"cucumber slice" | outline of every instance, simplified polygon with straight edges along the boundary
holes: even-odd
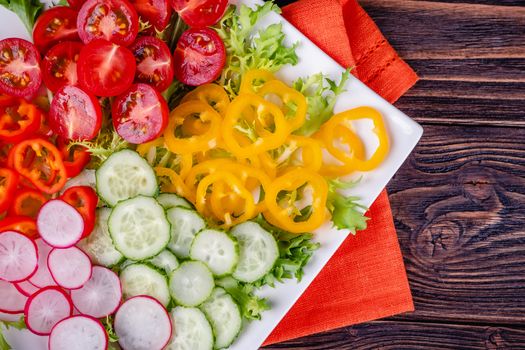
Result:
[[[154,298],[166,307],[170,301],[170,296],[167,278],[162,274],[153,268],[147,265],[138,263],[130,265],[123,269],[119,275],[122,287],[122,291],[124,299],[128,299],[135,296],[142,295],[150,296]]]
[[[148,260],[149,263],[160,269],[164,270],[167,275],[170,275],[172,271],[179,267],[179,263],[175,255],[170,251],[165,249],[160,253],[154,257]]]
[[[202,217],[195,211],[184,208],[176,207],[167,211],[167,217],[171,225],[171,240],[168,245],[168,248],[179,258],[189,258],[190,248],[195,235],[200,231],[205,228],[206,224]]]
[[[209,268],[215,276],[222,276],[233,272],[239,260],[239,252],[237,242],[225,232],[209,229],[202,231],[196,235],[191,246],[190,255],[191,259],[204,262]]]
[[[111,206],[115,206],[118,202],[132,198],[138,195],[151,196],[155,196],[158,191],[158,185],[156,176],[152,167],[136,152],[129,150],[124,150],[114,153],[105,160],[96,172],[96,186],[99,196],[107,203]]]
[[[273,267],[279,256],[279,252],[277,243],[273,235],[254,222],[245,222],[236,226],[231,230],[231,234],[237,239],[240,249],[240,258],[236,268],[233,273],[233,277],[240,281],[250,283],[254,282],[265,276]]]
[[[176,302],[177,304],[185,306],[197,306],[206,300],[210,295],[214,287],[214,280],[211,272],[204,263],[197,261],[188,261],[181,264],[179,268],[172,272],[169,283],[169,289],[172,297]]]
[[[171,193],[162,193],[156,198],[159,203],[167,210],[176,207],[181,207],[185,208],[192,209],[192,205],[185,199],[175,194]]]
[[[175,330],[174,335],[164,350],[213,350],[214,338],[212,328],[203,312],[197,308],[190,308],[178,306],[172,310],[171,315],[173,326]]]
[[[212,326],[215,336],[215,348],[220,349],[225,348],[232,344],[235,339],[240,332],[242,327],[242,320],[240,310],[238,306],[233,299],[224,289],[217,287],[213,291],[209,299],[204,302],[201,307]]]
[[[109,208],[99,208],[96,212],[96,224],[91,234],[84,239],[80,241],[78,245],[84,252],[88,254],[94,264],[110,267],[119,263],[123,258],[122,254],[114,247],[113,242],[109,233],[108,222],[112,210]]]
[[[153,257],[162,251],[167,245],[170,240],[170,224],[166,218],[164,210],[156,200],[152,198],[141,196],[121,202],[114,208],[110,216],[108,225],[111,237],[117,250],[119,250],[126,258],[139,261]]]

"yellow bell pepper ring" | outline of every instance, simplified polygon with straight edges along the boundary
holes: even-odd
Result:
[[[211,200],[208,196],[209,187],[218,182],[223,183],[226,187],[230,188],[232,193],[244,200],[244,208],[242,214],[236,216],[236,213],[224,211],[222,217],[217,217],[218,220],[222,222],[223,226],[229,227],[238,223],[246,221],[252,218],[256,215],[255,209],[255,205],[252,193],[243,186],[242,181],[229,172],[225,171],[218,171],[204,177],[199,183],[197,188],[195,205],[198,211],[202,214],[207,213],[207,202]],[[224,191],[219,194],[218,198],[221,198],[229,192]],[[221,213],[220,203],[216,203],[215,205]]]
[[[220,86],[216,84],[206,84],[198,87],[193,90],[184,96],[181,101],[181,104],[193,100],[199,100],[209,105],[215,109],[223,117],[230,102],[229,96],[224,89]]]
[[[257,69],[253,69],[246,72],[243,77],[241,81],[240,89],[239,90],[239,94],[244,93],[257,93],[258,89],[268,81],[276,80],[273,74],[267,70]]]
[[[338,164],[326,164],[323,158],[323,164],[319,172],[321,175],[333,178],[347,175],[357,170],[354,161],[356,159],[364,159],[365,155],[365,147],[361,140],[353,131],[346,127],[335,128],[335,134],[326,142],[334,142],[334,140],[339,140],[342,144],[346,145],[354,157],[351,161],[343,162],[332,155]],[[323,139],[324,135],[320,132],[312,136],[316,139]]]
[[[150,164],[154,164],[154,160],[150,159],[155,157],[155,153],[151,154],[150,153],[155,151],[155,149],[160,148],[167,148],[163,137],[159,137],[159,138],[143,144],[138,145],[136,151],[143,157],[147,159]],[[175,164],[178,164],[178,174],[183,180],[193,165],[193,159],[192,154],[184,153],[172,153],[175,158]],[[161,159],[156,165],[161,167],[165,167]],[[165,156],[169,157],[169,153]]]
[[[175,193],[193,202],[196,200],[193,194],[188,188],[180,176],[173,169],[162,167],[155,167],[154,170],[158,177],[167,177],[169,180],[169,182],[164,184],[161,188],[163,192]]]
[[[296,233],[310,232],[316,229],[322,225],[327,217],[327,210],[326,206],[328,191],[328,185],[325,179],[320,175],[312,171],[305,168],[293,168],[273,181],[265,192],[265,200],[267,211],[271,217],[272,222],[279,223],[278,227],[289,232]],[[308,185],[311,189],[311,209],[307,217],[303,218],[295,202],[297,192],[304,185]],[[279,197],[283,191],[291,193],[291,199],[287,201]],[[294,219],[301,217],[301,222]],[[287,205],[283,207],[283,203]]]
[[[231,103],[226,113],[222,127],[222,139],[227,149],[236,156],[240,158],[248,158],[279,146],[285,141],[291,130],[281,110],[275,105],[265,100],[258,95],[246,93],[238,96]],[[246,111],[252,112],[255,114],[246,116]]]
[[[214,109],[202,101],[194,100],[182,104],[177,107],[171,112],[169,122],[164,134],[165,142],[169,150],[174,153],[191,153],[208,150],[216,146],[220,137],[220,126],[222,118]],[[206,131],[201,134],[191,134],[186,137],[179,135],[182,133],[178,128],[183,125],[184,121],[188,118],[193,118],[196,116],[204,123],[209,125]]]
[[[263,97],[265,97],[272,94],[278,96],[281,100],[282,104],[281,108],[286,119],[292,130],[299,129],[304,123],[306,119],[307,109],[307,102],[305,96],[296,90],[287,86],[287,85],[278,80],[272,80],[267,82],[259,89],[258,94]]]
[[[337,159],[346,164],[352,164],[355,169],[361,171],[369,171],[378,167],[387,156],[390,148],[388,134],[381,114],[373,108],[369,107],[359,107],[354,109],[343,112],[333,116],[323,127],[323,137],[325,141],[325,145],[330,153]],[[362,119],[368,119],[372,120],[374,127],[373,131],[377,136],[380,144],[369,159],[364,159],[364,157],[356,157],[353,153],[348,154],[334,145],[333,138],[336,134],[336,130],[343,127],[346,128],[345,123]]]

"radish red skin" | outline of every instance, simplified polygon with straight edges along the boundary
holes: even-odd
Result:
[[[25,262],[33,265],[27,267],[24,271],[19,271],[20,274],[15,276],[0,276],[0,279],[15,283],[16,282],[20,282],[28,279],[36,273],[38,266],[38,250],[35,242],[26,236],[16,231],[6,231],[1,233],[0,234],[0,243],[6,241],[5,244],[0,244],[0,256],[10,253],[3,246],[12,247],[15,241],[19,242],[18,250],[19,249],[25,248],[24,256],[19,258]],[[23,243],[26,247],[20,247]],[[20,265],[21,261],[16,264]],[[9,270],[6,265],[6,270]],[[34,260],[34,267],[32,260]],[[10,270],[13,270],[12,266]]]
[[[120,342],[124,340],[118,333],[118,324],[120,320],[119,316],[119,312],[122,312],[123,309],[131,303],[141,300],[149,301],[154,303],[160,307],[166,315],[166,319],[169,326],[169,333],[164,343],[160,346],[158,350],[162,349],[167,345],[173,334],[173,326],[171,322],[171,319],[168,312],[164,306],[160,302],[154,298],[150,296],[144,295],[139,295],[126,300],[119,308],[115,314],[114,325],[115,331],[119,337],[119,344],[123,348],[129,350],[137,350],[134,348],[128,349]],[[156,348],[154,349],[148,349],[151,350],[157,350]]]
[[[69,311],[62,319],[58,320],[55,324],[63,319],[68,317],[72,315],[73,309],[73,305],[69,296],[65,291],[58,287],[53,286],[49,286],[41,289],[41,290],[35,293],[30,297],[26,303],[24,310],[24,314],[26,325],[29,330],[35,334],[44,336],[50,334],[51,330],[54,325],[49,329],[49,332],[37,330],[31,326],[32,321],[31,320],[32,318],[30,313],[31,311],[31,306],[35,299],[39,297],[41,294],[46,293],[50,291],[55,291],[61,294],[67,302],[69,307]]]
[[[122,289],[120,280],[117,274],[107,268],[100,266],[93,266],[91,278],[80,288],[71,291],[71,298],[75,307],[80,313],[99,318],[112,314],[119,308],[122,298]],[[102,312],[94,313],[94,310],[90,310],[89,307],[84,307],[85,299],[88,292],[92,289],[97,287],[94,281],[97,278],[102,278],[102,277],[111,279],[113,289],[108,291],[112,294],[106,296],[116,299]],[[107,298],[101,301],[108,301]],[[106,276],[100,275],[102,274],[106,274]],[[89,284],[93,282],[93,286]]]
[[[79,318],[87,319],[94,322],[95,323],[99,326],[103,336],[104,336],[104,340],[105,344],[104,343],[103,349],[107,349],[109,341],[108,335],[104,327],[101,322],[97,319],[93,317],[86,315],[74,315],[62,320],[55,325],[51,331],[48,341],[48,346],[49,350],[55,350],[55,347],[53,347],[53,339],[54,335],[63,324],[64,323],[72,319]],[[63,348],[58,348],[61,349]]]
[[[16,288],[14,284],[6,281],[0,280],[1,287],[4,292],[6,287],[9,290],[6,292],[12,294],[10,295],[16,299],[12,300],[9,300],[8,306],[7,301],[4,294],[0,301],[0,312],[11,314],[17,314],[23,312],[27,299],[27,297]]]
[[[48,268],[54,281],[60,286],[69,290],[81,288],[91,277],[92,273],[92,269],[91,260],[87,254],[77,247],[73,246],[73,247],[62,249],[55,248],[50,252],[48,256],[47,261]],[[68,284],[59,277],[56,270],[54,274],[53,272],[54,268],[52,267],[54,258],[57,254],[64,253],[69,250],[73,250],[77,254],[82,255],[81,259],[84,259],[85,266],[89,271],[82,271],[83,275],[80,282],[73,284]],[[72,266],[69,263],[68,266]],[[70,258],[75,259],[70,256]],[[81,273],[77,271],[79,274]]]
[[[47,259],[48,255],[53,248],[46,243],[40,238],[36,238],[35,242],[38,248],[39,259],[38,263],[38,267],[36,273],[27,281],[34,285],[38,288],[43,288],[49,286],[56,286],[56,284],[52,278],[47,266]]]
[[[21,282],[14,283],[15,288],[20,292],[26,296],[28,297],[30,296],[39,290],[41,289],[30,282],[28,281],[23,281]]]
[[[81,239],[84,229],[84,221],[80,213],[74,207],[60,199],[55,199],[49,201],[42,206],[37,217],[37,227],[43,241],[49,245],[56,248],[68,248],[75,245]]]

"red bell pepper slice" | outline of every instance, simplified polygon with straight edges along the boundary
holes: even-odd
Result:
[[[5,168],[0,168],[0,213],[3,212],[9,208],[14,197],[19,181],[19,177],[17,173],[11,169]]]
[[[39,190],[48,194],[53,194],[59,192],[64,186],[67,180],[67,175],[60,151],[50,142],[40,138],[31,138],[23,141],[17,144],[10,152],[8,163],[21,175],[28,180]]]
[[[87,148],[77,145],[68,148],[68,144],[59,138],[58,143],[58,147],[63,157],[64,164],[68,178],[76,177],[86,166],[91,160],[91,156]]]
[[[84,230],[82,238],[86,237],[92,232],[95,225],[96,215],[96,210],[98,202],[98,196],[94,190],[94,189],[88,186],[74,186],[66,190],[60,198],[78,210],[77,211],[82,215],[84,222]]]
[[[42,117],[41,111],[34,105],[29,103],[22,99],[11,99],[4,97],[0,101],[0,140],[9,143],[17,143],[33,135],[40,129]]]
[[[19,232],[25,235],[30,238],[37,238],[39,235],[37,228],[35,219],[28,217],[20,216],[16,216],[12,217],[10,216],[0,220],[0,232],[8,231],[11,230]]]
[[[40,192],[36,190],[30,189],[21,189],[16,192],[9,211],[9,216],[25,216],[35,218],[43,204],[47,201],[46,197]]]

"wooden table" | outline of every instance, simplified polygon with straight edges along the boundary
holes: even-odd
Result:
[[[335,330],[272,346],[267,349],[418,349],[427,348],[450,349],[525,349],[525,0],[458,0],[424,1],[390,0],[360,0],[394,47],[422,79],[395,105],[424,126],[425,133],[417,148],[388,186],[394,217],[416,307],[413,313]]]

